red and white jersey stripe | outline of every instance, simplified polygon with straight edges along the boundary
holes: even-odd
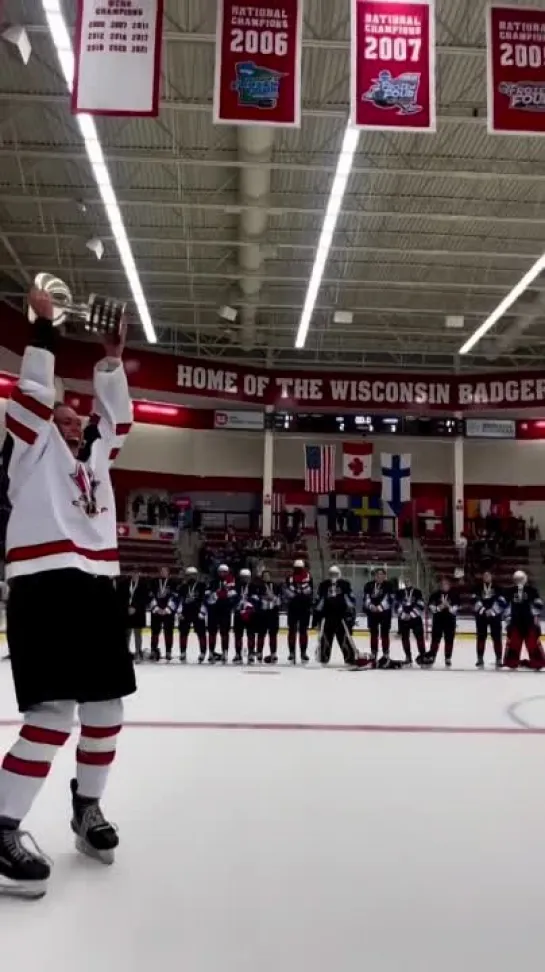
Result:
[[[100,437],[93,443],[89,460],[84,465],[74,458],[52,420],[55,395],[54,380],[54,357],[48,350],[28,346],[23,357],[20,378],[6,409],[6,428],[14,441],[9,466],[9,496],[12,506],[6,537],[6,579],[40,571],[73,567],[95,575],[116,576],[119,572],[115,504],[109,468],[131,426],[132,409],[125,372],[119,361],[107,359],[96,366],[94,376],[95,406],[99,421]]]

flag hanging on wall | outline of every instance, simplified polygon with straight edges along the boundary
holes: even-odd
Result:
[[[435,64],[435,15],[434,0],[352,0],[351,79],[351,120],[355,126],[367,129],[434,132],[436,127]]]
[[[299,127],[301,111],[301,69],[303,0],[284,0],[281,6],[272,5],[257,7],[244,6],[233,0],[217,0],[218,6],[217,18],[214,102],[214,124],[221,124]]]
[[[403,505],[411,499],[411,454],[386,454],[382,453],[381,458],[382,484],[382,501],[388,503],[395,516],[399,516]]]
[[[371,443],[364,442],[360,443],[343,443],[343,480],[340,489],[346,493],[353,493],[364,494],[370,491],[372,480],[372,467],[373,447]]]
[[[493,5],[488,8],[487,19],[488,130],[492,133],[545,134],[545,9]]]
[[[74,79],[72,95],[72,112],[99,115],[117,115],[158,116],[159,108],[163,14],[163,0],[131,0],[122,4],[107,3],[102,0],[78,0],[74,58]]]
[[[304,445],[305,461],[305,490],[310,493],[325,494],[335,490],[335,469],[336,449],[335,445],[318,446],[314,445]]]

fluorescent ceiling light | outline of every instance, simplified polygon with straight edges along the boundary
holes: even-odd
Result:
[[[481,339],[501,318],[509,309],[523,294],[534,281],[545,269],[545,254],[543,254],[533,265],[530,269],[512,289],[485,321],[480,325],[466,342],[460,347],[458,354],[463,355],[468,354]]]
[[[87,154],[100,195],[102,199],[118,251],[146,338],[149,343],[156,343],[157,337],[142,287],[131,248],[101,146],[95,123],[92,117],[86,114],[78,114],[76,118],[84,141]],[[56,51],[58,60],[64,76],[68,89],[72,90],[74,71],[74,57],[70,37],[63,14],[60,0],[42,0],[42,6]]]
[[[323,225],[314,261],[312,272],[298,329],[295,346],[298,350],[304,348],[317,297],[319,292],[332,241],[359,139],[359,130],[349,124],[346,129],[329,198]]]

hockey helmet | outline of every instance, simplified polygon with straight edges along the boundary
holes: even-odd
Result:
[[[239,577],[242,579],[250,579],[251,577],[251,572],[250,570],[246,568],[242,568],[239,572]]]
[[[303,569],[305,568],[305,564],[303,560],[302,559],[298,559],[294,561],[293,567],[296,569]]]
[[[191,577],[191,576],[195,576],[199,573],[198,572],[197,568],[193,566],[188,566],[185,571],[186,576]]]
[[[329,568],[328,573],[330,578],[333,580],[339,579],[341,575],[340,568],[336,564],[332,564]]]
[[[526,573],[520,569],[515,571],[513,575],[513,579],[514,583],[518,586],[524,586],[527,582],[528,578]]]
[[[219,565],[217,569],[219,574],[224,574],[229,573],[229,566],[223,563]]]

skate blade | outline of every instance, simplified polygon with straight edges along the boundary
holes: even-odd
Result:
[[[115,858],[115,849],[98,851],[80,837],[76,837],[75,845],[78,852],[87,857],[97,861],[107,866],[113,865]]]
[[[45,896],[47,889],[47,881],[14,881],[4,876],[0,876],[0,896],[20,898],[30,900],[36,900]]]

